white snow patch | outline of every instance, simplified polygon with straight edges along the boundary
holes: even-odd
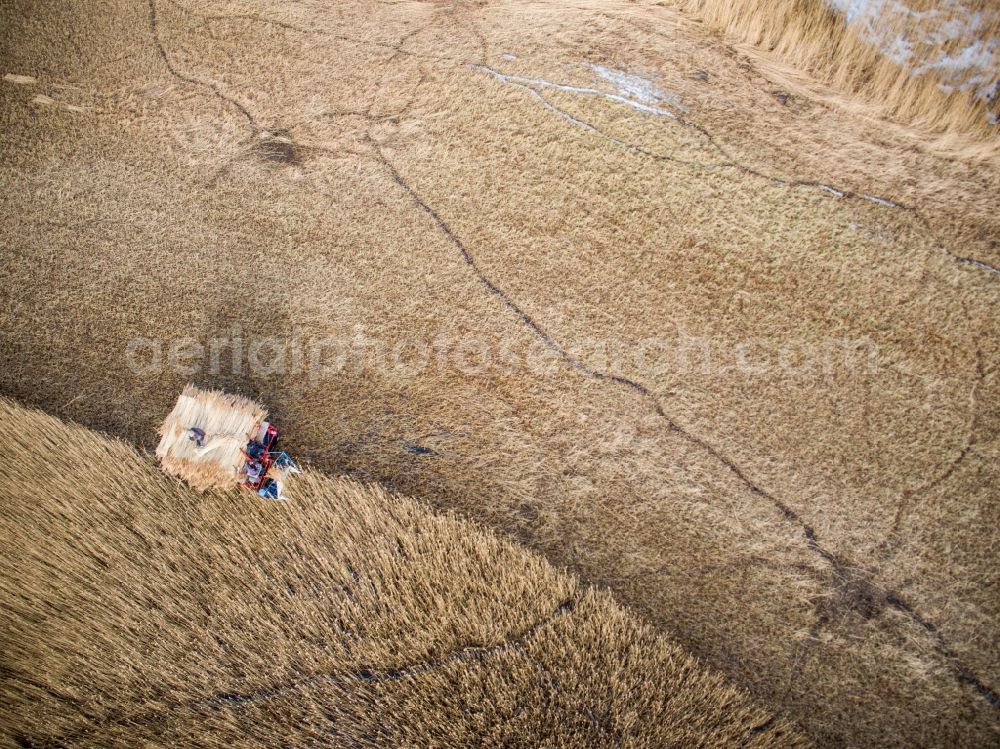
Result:
[[[680,95],[674,92],[664,91],[648,78],[603,66],[591,64],[587,66],[603,80],[616,88],[619,95],[647,105],[667,104],[677,110],[687,112]]]
[[[982,29],[986,20],[982,11],[974,11],[961,0],[942,0],[939,7],[917,12],[902,0],[825,0],[829,5],[843,14],[848,24],[853,24],[863,40],[878,47],[883,55],[917,75],[935,70],[946,79],[946,90],[971,91],[976,97],[989,101],[998,94],[998,58],[1000,54],[1000,38],[982,39]],[[940,46],[955,39],[968,41],[956,51],[950,53]]]
[[[671,111],[630,99],[624,96],[608,93],[595,88],[576,86],[558,83],[541,78],[530,78],[502,73],[490,67],[481,65],[471,65],[472,68],[488,74],[506,83],[532,89],[536,87],[552,89],[566,92],[599,97],[628,106],[638,111],[657,116],[678,119],[677,115]]]
[[[903,208],[903,206],[890,200],[866,194],[862,194],[860,197],[865,200],[882,206],[896,208]]]
[[[995,274],[1000,275],[1000,269],[997,268],[985,262],[970,258],[955,256],[955,259],[962,263],[974,266],[983,270],[985,270]]]

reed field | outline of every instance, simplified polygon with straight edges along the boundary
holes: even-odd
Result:
[[[929,61],[990,39],[989,4],[964,3],[983,18],[960,27],[946,4],[898,0],[928,24],[934,10],[957,42],[909,46],[909,78],[853,25],[815,3],[729,4],[583,0],[577,3],[272,0],[13,0],[0,7],[0,234],[6,259],[0,272],[0,395],[152,451],[161,424],[188,383],[253,399],[282,427],[283,447],[311,472],[277,509],[247,492],[147,519],[166,548],[126,568],[188,608],[155,613],[172,639],[149,657],[161,682],[134,666],[101,673],[111,699],[74,711],[44,689],[98,675],[52,669],[90,662],[83,642],[24,636],[17,664],[63,652],[30,693],[11,676],[21,735],[60,742],[86,723],[91,743],[204,741],[209,719],[223,737],[324,720],[313,702],[252,704],[204,715],[197,701],[282,684],[286,674],[398,670],[470,646],[487,649],[547,620],[534,642],[556,649],[565,625],[568,664],[587,648],[582,622],[619,617],[596,666],[568,666],[555,678],[577,690],[554,698],[520,654],[445,665],[469,689],[446,701],[437,671],[391,682],[383,706],[408,706],[387,739],[370,690],[343,696],[353,740],[412,746],[475,735],[507,709],[482,695],[522,693],[538,711],[513,720],[517,742],[609,744],[579,705],[587,694],[656,745],[654,698],[677,687],[669,667],[655,689],[601,674],[632,642],[641,674],[676,647],[750,697],[752,718],[708,710],[708,732],[688,741],[720,745],[777,715],[753,740],[837,746],[990,746],[1000,741],[1000,439],[1000,169],[991,106]],[[277,551],[281,528],[315,539],[325,493],[417,514],[401,495],[499,534],[484,595],[497,619],[450,618],[432,594],[399,593],[430,634],[403,636],[389,611],[358,654],[298,648],[304,629],[279,637],[279,611],[306,612],[308,600],[268,614],[266,639],[243,627],[213,646],[204,627],[185,634],[212,666],[185,687],[193,663],[168,669],[187,621],[216,622],[182,587],[206,579],[234,600],[253,591],[225,572],[248,552],[279,575],[283,561],[319,558],[317,548]],[[142,542],[115,522],[126,503],[92,520],[76,505],[56,516],[40,488],[5,519],[5,543],[34,522],[68,545],[93,524],[118,555]],[[127,650],[151,632],[111,617],[89,623]],[[107,594],[128,618],[156,608],[119,578]],[[27,734],[33,701],[62,716],[54,729]],[[110,606],[87,576],[75,619]],[[134,727],[105,720],[132,709],[158,715],[184,713]],[[485,537],[430,518],[463,550]],[[202,544],[173,580],[157,578],[190,544]],[[586,591],[572,611],[550,618],[566,598],[559,586]],[[186,491],[152,478],[141,480],[185,506]],[[31,622],[45,599],[31,594],[18,604]],[[401,569],[390,544],[371,569]],[[351,490],[316,472],[385,488]],[[265,669],[255,681],[233,664],[245,660]],[[47,550],[39,533],[11,548]],[[137,479],[107,469],[123,493]],[[63,443],[49,442],[48,465],[60,459]],[[89,472],[73,485],[96,493]]]
[[[1000,7],[989,0],[872,0],[863,3],[850,0],[689,0],[685,7],[712,26],[769,55],[773,73],[807,86],[817,80],[831,86],[826,99],[859,112],[865,110],[930,131],[964,136],[967,147],[995,150],[1000,131]]]
[[[4,648],[0,736],[6,746],[377,746],[721,746],[791,747],[808,745],[787,722],[766,712],[610,600],[506,540],[378,488],[313,474],[297,479],[295,504],[261,503],[252,493],[196,492],[159,472],[152,458],[123,443],[0,400],[0,428],[13,438],[3,443],[0,476],[11,494],[4,514],[0,619]]]

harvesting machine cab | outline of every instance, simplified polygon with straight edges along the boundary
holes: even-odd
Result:
[[[294,473],[300,472],[294,461],[286,452],[277,450],[278,430],[273,423],[263,422],[256,438],[250,439],[243,453],[246,459],[243,473],[245,480],[240,483],[241,487],[255,490],[263,498],[276,500],[281,499],[281,479],[274,476],[281,475],[287,472]],[[272,467],[279,469],[272,472]]]

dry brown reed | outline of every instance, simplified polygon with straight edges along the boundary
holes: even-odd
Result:
[[[529,552],[467,522],[440,515],[382,488],[306,473],[294,503],[264,503],[251,493],[196,492],[157,471],[153,459],[126,444],[0,399],[0,484],[7,500],[0,524],[0,620],[0,745],[29,747],[244,746],[475,746],[804,747],[801,736],[612,602]]]
[[[843,15],[821,0],[686,0],[685,7],[714,27],[769,54],[771,60],[808,73],[854,100],[841,102],[852,108],[860,99],[871,112],[930,131],[966,136],[993,143],[1000,132],[995,116],[1000,110],[996,97],[991,103],[975,96],[975,92],[959,90],[937,70],[918,71],[922,63],[954,50],[958,45],[1000,39],[1000,17],[994,4],[979,0],[959,5],[906,2],[920,11],[931,5],[936,12],[933,23],[941,30],[959,15],[975,11],[986,15],[976,30],[976,38],[947,40],[915,45],[916,58],[902,65],[883,54],[875,44],[865,40],[857,22],[849,25]],[[928,20],[905,12],[887,13],[879,21],[886,36],[917,37],[927,33]],[[992,72],[994,80],[1000,75],[1000,58]],[[785,71],[794,78],[794,71]]]

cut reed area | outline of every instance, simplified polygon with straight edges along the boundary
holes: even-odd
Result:
[[[352,2],[253,0],[12,0],[0,4],[0,361],[0,394],[152,450],[157,429],[187,383],[246,396],[266,406],[292,456],[313,468],[370,482],[480,521],[598,588],[826,746],[980,747],[996,742],[1000,725],[1000,438],[1000,172],[995,161],[952,157],[910,133],[800,94],[679,11],[653,2]]]
[[[377,488],[310,472],[296,481],[291,503],[263,502],[251,492],[198,493],[159,472],[153,458],[123,443],[0,398],[0,488],[5,496],[0,549],[0,744],[25,747],[252,746],[477,746],[804,747],[802,737],[615,604],[533,554],[469,523],[434,514],[422,505]]]

